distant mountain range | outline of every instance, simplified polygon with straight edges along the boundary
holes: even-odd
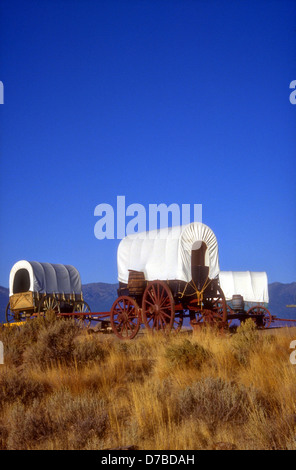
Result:
[[[5,288],[0,286],[0,323],[4,321],[5,317],[5,311],[8,301],[9,296],[9,292],[8,288]]]
[[[269,305],[269,309],[272,315],[275,315],[281,318],[296,318],[296,308],[287,308],[286,305],[292,304],[296,305],[296,282],[285,284],[276,282],[269,284],[269,297],[270,301]],[[117,297],[117,284],[100,283],[93,283],[82,285],[84,299],[89,305],[92,311],[109,311],[114,301]],[[0,286],[0,322],[5,322],[5,310],[9,297],[8,289]]]
[[[276,315],[282,318],[296,318],[296,308],[287,308],[286,305],[296,305],[296,282],[285,284],[277,282],[269,284],[269,309],[272,315]]]

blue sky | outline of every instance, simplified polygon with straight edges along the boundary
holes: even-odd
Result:
[[[203,205],[203,222],[210,226],[218,237],[221,270],[266,270],[270,281],[291,282],[296,280],[296,107],[289,102],[289,83],[296,78],[296,1],[206,1],[172,0],[168,1],[112,0],[105,1],[69,0],[26,1],[2,0],[0,26],[0,80],[4,82],[5,104],[0,106],[1,135],[0,154],[0,285],[7,286],[10,268],[17,260],[22,259],[73,264],[79,269],[83,282],[117,282],[116,252],[118,240],[97,240],[94,235],[94,209],[100,202],[115,205],[117,195],[125,195],[127,204],[186,203]]]

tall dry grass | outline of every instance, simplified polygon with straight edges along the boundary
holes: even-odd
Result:
[[[296,330],[288,328],[271,332],[256,331],[252,321],[248,321],[233,334],[223,335],[209,328],[193,333],[185,330],[178,335],[167,336],[143,334],[131,342],[121,342],[111,335],[88,334],[71,321],[34,320],[19,328],[0,328],[0,340],[4,343],[5,365],[0,366],[0,449],[107,449],[130,446],[142,449],[168,450],[217,449],[296,449],[296,366],[289,362],[291,340],[296,339]]]

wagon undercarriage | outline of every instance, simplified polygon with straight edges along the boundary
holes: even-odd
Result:
[[[234,320],[244,321],[249,318],[253,319],[258,328],[266,328],[270,326],[272,319],[270,312],[264,307],[259,305],[247,310],[235,311],[227,304],[222,290],[216,280],[210,281],[205,289],[197,290],[193,293],[191,282],[181,292],[176,281],[172,283],[156,280],[147,283],[142,295],[138,293],[136,297],[130,296],[128,287],[121,287],[118,294],[122,293],[114,303],[110,312],[112,331],[121,339],[133,339],[137,334],[142,324],[150,331],[161,331],[166,334],[172,331],[176,333],[180,331],[187,317],[192,328],[196,329],[207,325],[221,329],[227,329]]]
[[[143,326],[150,332],[161,332],[165,334],[180,332],[185,322],[195,330],[209,326],[224,331],[232,325],[234,321],[242,323],[251,318],[259,329],[269,328],[274,321],[279,319],[271,315],[268,309],[262,305],[255,305],[246,310],[242,308],[234,309],[226,302],[224,294],[216,280],[211,281],[204,290],[195,292],[192,296],[192,285],[180,288],[180,283],[156,280],[146,283],[141,294],[138,289],[136,294],[129,292],[128,286],[120,287],[119,296],[113,304],[110,312],[92,312],[88,304],[83,300],[82,296],[65,296],[57,294],[46,294],[39,296],[34,296],[29,293],[18,294],[12,297],[6,308],[6,323],[17,323],[47,315],[75,319],[81,327],[88,328],[99,322],[102,326],[101,332],[112,331],[119,339],[130,340],[136,337]],[[31,299],[32,305],[27,299]]]
[[[171,332],[178,333],[184,326],[196,329],[211,326],[223,331],[240,322],[252,319],[258,328],[269,328],[276,318],[272,316],[267,308],[268,302],[268,280],[265,272],[235,271],[220,271],[217,239],[211,229],[202,223],[195,222],[185,226],[168,228],[125,237],[119,244],[117,258],[119,287],[118,295],[109,312],[91,312],[89,306],[83,299],[81,282],[79,272],[73,266],[47,263],[31,262],[23,260],[16,263],[11,270],[9,282],[10,301],[6,309],[6,322],[19,322],[47,314],[75,318],[80,325],[87,328],[100,322],[103,328],[114,333],[119,339],[134,339],[142,327],[151,332],[158,331],[167,334]]]
[[[6,323],[27,321],[26,320],[47,314],[47,315],[66,316],[70,315],[76,317],[78,321],[86,326],[90,325],[90,318],[88,314],[92,312],[88,304],[83,300],[82,296],[71,295],[51,294],[35,295],[31,292],[27,292],[23,293],[15,294],[11,297],[6,309]]]

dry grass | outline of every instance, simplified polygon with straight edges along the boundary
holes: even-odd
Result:
[[[214,449],[296,449],[296,366],[289,363],[290,343],[296,336],[295,329],[281,329],[271,333],[255,331],[253,321],[248,322],[233,335],[223,335],[208,329],[194,333],[185,331],[178,335],[169,337],[144,335],[130,342],[121,342],[112,336],[96,334],[89,335],[70,321],[34,321],[20,328],[0,329],[0,340],[4,343],[5,365],[0,367],[0,449],[106,449],[133,445],[140,449],[171,450]]]

